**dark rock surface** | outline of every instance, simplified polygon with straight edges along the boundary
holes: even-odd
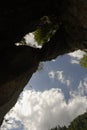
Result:
[[[1,0],[0,3],[0,122],[2,122],[4,116],[16,102],[17,99],[19,95],[31,77],[32,75],[37,69],[39,62],[41,61],[52,60],[50,59],[55,58],[59,55],[62,55],[69,52],[79,49],[86,51],[87,49],[87,1],[85,0],[51,0],[46,0],[42,1],[38,0],[19,0],[9,1]],[[14,43],[19,42],[23,36],[29,32],[34,31],[37,26],[41,17],[45,16],[45,15],[49,16],[53,16],[53,14],[56,18],[56,21],[59,25],[59,29],[49,42],[45,44],[41,50],[25,46],[21,46],[17,47]]]

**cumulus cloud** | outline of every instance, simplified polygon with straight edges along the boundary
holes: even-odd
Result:
[[[71,92],[71,97],[68,102],[68,104],[65,100],[64,94],[62,93],[61,89],[56,88],[52,88],[52,89],[42,92],[38,92],[34,90],[30,90],[24,91],[21,97],[21,100],[19,97],[19,100],[13,109],[13,111],[11,112],[9,112],[9,114],[8,118],[10,118],[10,116],[13,116],[14,119],[20,121],[22,125],[23,125],[25,130],[49,130],[49,129],[54,127],[58,125],[58,124],[61,126],[65,125],[67,126],[74,118],[80,114],[84,113],[86,111],[87,107],[87,97],[77,94],[77,95],[73,92]],[[12,129],[11,126],[9,130],[13,130],[13,126],[14,126],[12,123]]]
[[[67,54],[70,56],[78,59],[81,59],[85,53],[86,52],[80,51],[82,50],[78,50],[76,51],[75,51],[71,53]]]
[[[30,34],[26,34],[24,37],[24,38],[26,42],[26,44],[24,45],[30,46],[34,48],[42,48],[42,46],[37,43],[34,37],[34,34],[32,33],[28,33]],[[17,46],[23,45],[23,43],[18,42],[20,43],[15,43],[16,47]]]
[[[29,46],[36,48],[42,48],[42,46],[37,43],[34,37],[34,34],[32,33],[28,33],[30,34],[25,35],[25,37],[24,37],[26,41],[26,44]]]
[[[80,60],[83,56],[85,53],[84,51],[78,50],[76,51],[75,51],[71,53],[67,54],[71,57],[70,63],[73,64],[79,64]]]

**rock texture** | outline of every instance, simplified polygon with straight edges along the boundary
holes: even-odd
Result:
[[[32,0],[15,0],[11,2],[10,0],[6,1],[5,0],[1,0],[0,5],[0,123],[2,123],[4,115],[5,115],[16,102],[16,99],[17,101],[19,95],[31,77],[32,75],[37,69],[39,62],[42,61],[50,60],[53,58],[55,58],[60,55],[79,49],[86,51],[87,49],[87,1],[85,0],[51,0],[53,1],[47,0],[42,1],[36,0],[38,1]],[[36,28],[39,24],[39,19],[44,16],[46,16],[46,15],[51,17],[55,16],[56,23],[60,24],[59,25],[59,29],[49,42],[45,44],[41,50],[25,46],[21,46],[17,47],[14,43],[19,42],[24,35],[36,29]]]

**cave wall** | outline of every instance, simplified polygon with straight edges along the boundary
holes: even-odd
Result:
[[[85,0],[51,0],[53,1],[47,0],[42,1],[36,0],[38,1],[32,0],[21,0],[9,1],[1,0],[0,3],[0,122],[2,122],[4,116],[16,102],[16,99],[17,101],[19,95],[31,77],[32,75],[37,69],[39,62],[42,61],[51,60],[52,58],[56,58],[57,56],[65,54],[78,49],[87,50],[87,1]],[[39,22],[40,18],[45,15],[52,16],[56,16],[56,23],[58,23],[59,27],[58,31],[56,33],[51,39],[48,43],[44,44],[43,48],[41,50],[30,47],[24,46],[18,46],[20,47],[15,46],[15,43],[20,41],[23,36],[29,32],[31,32],[36,29],[39,24]]]

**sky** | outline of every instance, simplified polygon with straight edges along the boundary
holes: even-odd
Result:
[[[62,56],[56,57],[58,58],[51,60],[53,61],[42,62],[43,66],[42,70],[35,72],[32,77],[28,83],[25,87],[23,92],[20,95],[18,100],[16,104],[9,112],[5,117],[5,119],[8,120],[7,124],[4,120],[1,130],[49,130],[54,127],[60,125],[60,126],[64,126],[64,125],[68,126],[73,119],[79,115],[87,111],[87,69],[81,67],[79,63],[84,54],[85,53],[79,50]]]

